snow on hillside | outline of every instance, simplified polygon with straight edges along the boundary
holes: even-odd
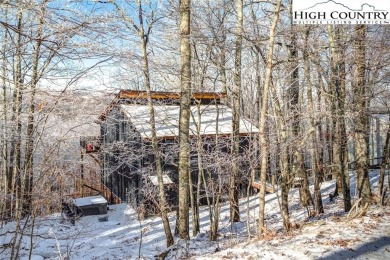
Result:
[[[271,232],[263,240],[253,239],[236,245],[220,252],[212,254],[206,254],[200,257],[198,255],[195,259],[330,259],[390,259],[390,209],[388,208],[372,208],[368,214],[362,218],[349,220],[341,214],[334,214],[330,216],[325,216],[322,220],[305,223],[301,223],[297,224],[296,229],[289,234],[279,234]]]
[[[329,202],[328,195],[334,188],[334,181],[322,183],[323,200],[326,213],[318,219],[308,219],[306,210],[299,207],[299,196],[297,188],[290,191],[290,211],[294,230],[288,234],[283,233],[277,194],[267,194],[266,199],[266,224],[268,231],[264,239],[258,240],[255,236],[255,227],[257,222],[258,208],[258,196],[250,197],[247,204],[247,198],[241,199],[241,215],[243,223],[229,224],[229,207],[226,203],[222,208],[220,218],[219,240],[215,242],[208,241],[208,210],[204,207],[201,212],[201,232],[189,242],[178,240],[168,253],[167,259],[189,258],[206,259],[326,259],[355,258],[383,259],[390,258],[390,208],[386,207],[371,206],[367,216],[347,221],[342,209],[342,200],[337,198],[335,202]],[[98,216],[89,216],[80,218],[74,226],[64,220],[57,214],[37,219],[33,240],[33,259],[135,259],[139,257],[143,259],[154,259],[156,255],[165,250],[165,237],[161,221],[158,217],[149,218],[142,222],[138,221],[135,212],[125,204],[110,206],[108,222],[98,222]],[[9,223],[0,229],[0,246],[9,242],[10,234],[4,235],[9,231],[15,230],[15,223]],[[28,259],[28,250],[30,246],[30,238],[26,235],[21,248],[21,259]],[[9,259],[9,249],[0,248],[0,259]],[[378,176],[378,172],[371,172],[370,177],[375,189]],[[248,239],[247,218],[247,212],[249,212],[251,239]],[[175,213],[171,213],[170,218],[172,230],[175,222]],[[351,178],[353,187],[356,179]]]

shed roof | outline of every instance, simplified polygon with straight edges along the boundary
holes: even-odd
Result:
[[[73,202],[76,206],[80,207],[89,205],[102,204],[106,204],[107,202],[107,201],[103,196],[100,195],[96,196],[86,197],[74,199]]]
[[[200,135],[214,135],[218,133],[218,135],[227,135],[232,133],[232,109],[224,105],[217,105],[212,104],[208,105],[191,106],[190,129],[190,135],[194,136],[198,135],[197,131],[198,111],[200,112]],[[174,137],[178,136],[179,117],[180,111],[180,106],[176,105],[154,105],[155,115],[155,121],[157,137]],[[121,105],[121,109],[130,120],[136,129],[144,139],[151,139],[151,131],[149,111],[147,105]],[[246,135],[258,132],[258,128],[242,117],[240,121],[239,133],[242,135]]]

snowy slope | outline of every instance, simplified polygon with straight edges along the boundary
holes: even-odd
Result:
[[[308,223],[300,223],[295,230],[288,234],[269,233],[264,240],[254,239],[241,243],[217,253],[204,255],[195,259],[352,259],[390,259],[390,208],[377,208],[371,210],[367,215],[359,219],[347,220],[346,216],[338,215],[334,215],[325,219]]]
[[[299,207],[299,196],[297,188],[290,191],[290,203],[291,219],[294,224],[295,228],[290,234],[283,234],[277,194],[267,194],[266,199],[266,225],[269,231],[264,240],[258,240],[255,236],[258,212],[258,196],[253,197],[241,200],[241,216],[243,222],[232,225],[229,222],[229,208],[227,204],[222,207],[220,218],[220,236],[217,242],[208,242],[208,208],[203,208],[201,212],[201,233],[189,242],[177,241],[168,254],[167,259],[187,258],[216,259],[312,259],[322,258],[327,259],[353,258],[390,259],[390,209],[372,206],[368,215],[362,218],[347,221],[342,209],[342,202],[340,198],[333,202],[328,202],[328,195],[334,188],[334,182],[324,182],[322,186],[325,214],[318,219],[307,219],[306,210]],[[154,259],[156,255],[165,250],[165,239],[161,220],[157,217],[148,219],[140,223],[133,210],[125,204],[110,206],[108,222],[98,222],[98,216],[90,216],[79,219],[74,227],[65,221],[57,214],[37,219],[33,241],[33,254],[36,259],[63,259],[67,257],[71,259],[135,259],[140,256],[144,259]],[[15,223],[9,223],[0,229],[0,245],[8,242],[10,235],[2,235],[7,232],[15,229]],[[30,246],[29,237],[25,237],[22,244],[21,257],[27,259]],[[253,236],[248,240],[248,230],[246,226],[247,212],[249,212],[250,229]],[[370,175],[373,184],[377,182],[378,173],[373,171]],[[9,249],[0,254],[1,259],[9,259]],[[170,218],[172,230],[174,227],[175,213],[171,213]],[[352,177],[352,187],[355,181]]]

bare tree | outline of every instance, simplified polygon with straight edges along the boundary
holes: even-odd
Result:
[[[265,81],[263,89],[263,97],[259,123],[259,144],[261,151],[261,162],[260,183],[261,185],[259,195],[259,234],[262,233],[265,226],[264,218],[265,200],[266,178],[267,173],[268,155],[268,144],[265,131],[266,121],[267,116],[268,112],[268,94],[271,82],[273,65],[273,51],[275,40],[275,34],[279,16],[281,4],[281,0],[278,0],[275,8],[274,15],[270,30],[269,50],[267,59]]]
[[[47,2],[48,1],[44,0],[39,7],[39,12],[40,14],[36,36],[37,41],[34,50],[32,62],[32,72],[30,86],[30,92],[29,106],[26,139],[25,159],[24,186],[24,198],[23,196],[25,212],[30,212],[30,209],[32,201],[31,194],[32,196],[33,178],[33,161],[34,139],[33,135],[35,122],[34,118],[35,112],[35,102],[36,90],[40,75],[38,69],[40,60],[43,31],[43,27],[45,20],[45,14],[47,6]],[[47,62],[51,62],[48,59]]]
[[[386,135],[386,139],[385,144],[383,150],[383,157],[381,165],[379,182],[378,186],[379,194],[380,194],[382,198],[384,196],[382,195],[384,191],[383,186],[384,188],[384,183],[385,171],[386,167],[389,162],[390,150],[390,126],[388,126],[388,129]]]
[[[189,239],[189,216],[188,199],[190,167],[189,162],[189,155],[190,151],[189,146],[189,132],[190,112],[191,90],[191,58],[190,35],[190,20],[191,0],[180,0],[180,22],[179,26],[180,30],[180,44],[181,66],[181,87],[180,108],[179,131],[179,189],[178,228],[179,237],[183,239]]]
[[[152,138],[151,138],[153,153],[155,157],[156,172],[158,178],[159,188],[160,206],[161,216],[163,223],[166,236],[167,243],[167,247],[171,246],[174,242],[171,230],[167,213],[167,207],[166,196],[164,190],[163,173],[159,151],[157,136],[156,132],[155,117],[153,102],[151,95],[151,87],[149,67],[148,51],[147,47],[148,41],[151,35],[152,28],[154,24],[157,20],[152,14],[151,20],[145,30],[144,20],[144,16],[142,6],[142,1],[138,0],[138,13],[139,25],[136,25],[132,18],[127,17],[116,3],[112,2],[117,10],[121,15],[123,19],[131,25],[139,35],[142,49],[143,71],[145,82],[145,86],[147,94],[147,98],[150,120]]]
[[[243,35],[242,37],[243,29],[243,0],[236,0],[237,17],[236,40],[235,67],[234,82],[234,86],[231,94],[232,96],[233,115],[232,118],[232,148],[231,148],[233,160],[232,163],[232,175],[230,178],[229,196],[230,206],[230,222],[240,222],[239,201],[239,193],[237,189],[238,179],[238,172],[239,170],[238,159],[240,140],[240,135],[239,130],[240,126],[240,101],[241,97],[240,93],[241,85],[241,69],[242,45]]]
[[[355,149],[357,180],[357,189],[359,198],[362,198],[362,205],[369,203],[371,198],[371,189],[368,174],[368,138],[367,138],[369,123],[367,110],[370,104],[368,94],[365,77],[366,63],[366,35],[367,25],[356,25],[354,28],[354,42],[355,64],[355,79],[352,85],[354,97],[353,110],[355,114],[354,119],[354,127]]]
[[[314,103],[312,93],[312,82],[310,74],[309,48],[308,41],[310,33],[310,27],[308,27],[305,32],[304,43],[304,47],[303,54],[305,81],[307,88],[307,92],[309,115],[309,132],[311,144],[310,151],[311,163],[311,167],[314,179],[314,208],[317,215],[324,213],[322,202],[322,198],[320,188],[320,167],[318,151],[318,141],[316,138],[316,131],[314,117]]]

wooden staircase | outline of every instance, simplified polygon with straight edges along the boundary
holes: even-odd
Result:
[[[121,199],[116,195],[106,186],[100,180],[101,176],[97,175],[91,178],[85,178],[84,174],[84,168],[83,163],[84,159],[84,155],[87,155],[102,168],[102,162],[99,156],[100,152],[101,140],[99,136],[80,136],[80,144],[81,168],[81,175],[80,182],[76,183],[76,190],[81,192],[77,194],[79,197],[94,196],[90,194],[98,195],[102,195],[110,204],[118,204],[122,203]],[[84,189],[88,187],[88,191]]]
[[[101,195],[111,204],[118,204],[122,203],[122,200],[116,195],[106,186],[102,183],[101,186],[102,186]]]
[[[101,195],[107,200],[109,204],[118,204],[122,203],[122,200],[116,195],[106,186],[102,183],[99,184],[100,187],[97,187],[97,185],[91,185],[84,183],[78,183],[80,184],[76,185],[76,190],[80,191],[75,193],[71,196],[74,198],[88,197],[91,196]]]

